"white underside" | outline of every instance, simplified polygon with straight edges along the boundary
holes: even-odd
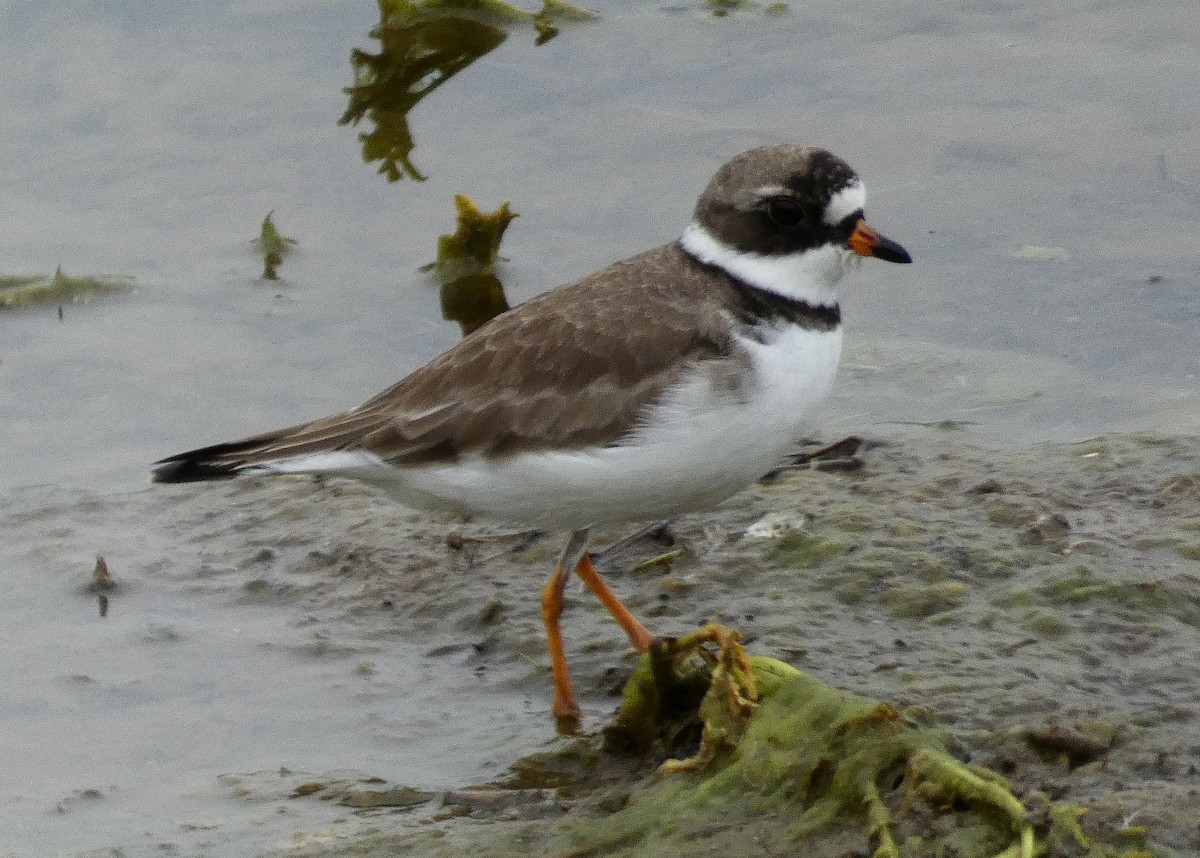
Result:
[[[573,529],[606,522],[644,520],[707,507],[747,486],[778,463],[798,439],[805,422],[833,385],[841,348],[841,331],[820,332],[792,326],[770,331],[766,344],[748,339],[741,343],[751,357],[752,377],[740,390],[729,390],[728,376],[703,365],[645,417],[640,428],[617,446],[582,450],[530,453],[497,460],[469,456],[452,464],[398,468],[364,452],[333,452],[283,461],[260,469],[276,472],[319,472],[357,478],[378,485],[406,505],[422,508],[441,508],[520,525]]]

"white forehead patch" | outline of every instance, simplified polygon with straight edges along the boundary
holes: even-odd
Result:
[[[864,208],[866,196],[865,187],[861,180],[856,179],[853,183],[842,189],[833,195],[825,209],[823,219],[826,224],[835,225],[839,223],[847,217]]]

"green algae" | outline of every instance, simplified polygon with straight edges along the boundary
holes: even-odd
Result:
[[[1190,560],[1200,561],[1200,544],[1192,543],[1181,544],[1176,546],[1176,551],[1183,557]]]
[[[440,280],[447,282],[466,276],[494,272],[500,244],[507,227],[518,215],[510,210],[509,201],[504,201],[492,212],[484,214],[470,198],[458,193],[454,198],[456,210],[456,228],[454,233],[441,235],[438,240],[436,261],[429,266]]]
[[[706,692],[698,710],[708,729],[713,719],[723,725],[713,748],[675,766],[670,761],[632,787],[609,792],[588,810],[536,834],[531,827],[492,854],[520,854],[519,845],[541,854],[604,856],[693,856],[702,842],[704,854],[743,854],[751,842],[755,854],[802,854],[819,858],[861,853],[867,842],[874,858],[932,858],[936,856],[1027,858],[1041,854],[1095,858],[1174,855],[1169,849],[1146,845],[1146,832],[1114,831],[1115,843],[1085,835],[1079,821],[1089,812],[1086,806],[1052,803],[1042,793],[1031,794],[1029,805],[1015,797],[1006,778],[987,768],[961,763],[947,752],[944,737],[926,725],[927,713],[917,707],[910,713],[833,688],[772,658],[718,653],[711,671],[714,685],[739,662],[752,676],[739,682],[737,694]],[[670,728],[645,715],[650,709],[669,714],[674,681],[683,680],[690,701],[697,695],[695,663],[673,677],[663,671],[664,653],[644,655],[627,687],[616,723],[623,730],[650,729],[655,739],[639,746],[660,748]],[[1103,757],[1116,734],[1114,725],[1098,723],[1042,733],[1042,746],[1083,748],[1078,763]],[[682,650],[714,636],[709,626],[686,639]],[[686,707],[665,717],[668,722],[686,716]],[[758,698],[751,703],[743,694],[753,685]],[[678,645],[665,660],[680,656]],[[654,687],[666,675],[667,687]]]
[[[760,10],[765,14],[773,16],[783,15],[789,11],[789,4],[782,1],[762,3],[755,0],[707,0],[707,5],[713,16],[717,18],[724,18],[735,12],[750,10]]]
[[[1021,627],[1032,633],[1048,637],[1059,637],[1068,633],[1071,627],[1061,615],[1036,608],[1024,614],[1019,619]]]
[[[457,213],[455,233],[439,236],[436,260],[422,270],[431,270],[441,283],[440,294],[443,317],[459,324],[464,336],[472,332],[495,316],[508,310],[509,306],[502,284],[495,272],[499,248],[504,232],[517,214],[511,211],[506,200],[491,213],[482,213],[470,198],[459,194],[454,197]]]
[[[51,277],[35,275],[12,275],[0,277],[0,310],[18,310],[36,306],[88,303],[99,297],[127,292],[134,288],[134,280],[124,277],[70,276],[64,273],[60,266]]]
[[[1101,609],[1111,616],[1149,628],[1153,621],[1168,617],[1190,626],[1200,626],[1200,606],[1193,597],[1191,584],[1187,577],[1156,581],[1122,579],[1110,574],[1102,576],[1086,565],[1073,567],[1067,575],[1053,575],[1029,590],[1013,591],[995,603],[1000,607],[1039,606],[1049,615],[1049,608],[1087,607],[1093,610]]]
[[[910,619],[924,619],[959,606],[966,598],[968,591],[965,585],[960,582],[947,582],[924,586],[893,586],[880,595],[880,600],[889,610],[893,616]]]
[[[273,211],[267,214],[261,224],[259,237],[253,241],[256,252],[262,256],[264,268],[262,278],[268,280],[278,280],[277,270],[284,258],[295,250],[298,245],[297,241],[280,233],[273,222]]]
[[[344,90],[350,100],[338,123],[355,127],[365,119],[374,127],[358,135],[365,163],[379,163],[378,172],[392,183],[404,178],[422,182],[426,177],[411,160],[415,144],[407,116],[426,96],[507,40],[507,28],[523,23],[532,24],[539,45],[559,32],[550,22],[581,21],[594,16],[587,10],[559,0],[545,0],[541,11],[530,11],[496,0],[378,0],[379,22],[370,33],[381,45],[377,54],[355,49],[350,56],[355,83]]]
[[[782,535],[776,542],[772,560],[781,565],[811,568],[820,564],[825,560],[845,554],[849,549],[849,544],[841,540],[831,539],[797,530],[790,530]]]
[[[879,524],[871,515],[855,510],[837,510],[826,519],[830,525],[846,533],[859,535],[873,533]]]
[[[1018,527],[1023,527],[1032,523],[1036,518],[1036,513],[1026,504],[1020,501],[1000,500],[992,503],[987,510],[987,516],[990,523]]]
[[[1200,500],[1200,478],[1192,474],[1179,474],[1162,486],[1156,493],[1154,503],[1156,507],[1172,508],[1181,506],[1187,508],[1195,509]]]
[[[468,16],[492,22],[508,24],[523,22],[552,21],[582,21],[594,19],[596,14],[580,6],[561,0],[544,0],[540,10],[528,10],[502,0],[425,0],[416,5],[429,12]]]
[[[802,850],[808,840],[834,827],[859,827],[879,858],[898,858],[915,833],[897,841],[906,806],[918,801],[948,806],[957,801],[973,808],[976,819],[956,825],[956,845],[978,844],[964,855],[1033,856],[1033,834],[1022,806],[999,775],[954,761],[936,732],[910,722],[894,707],[834,689],[773,658],[745,655],[736,633],[711,624],[684,638],[657,646],[643,658],[626,688],[620,712],[607,734],[623,736],[621,745],[648,748],[677,733],[680,716],[687,717],[696,693],[697,666],[687,660],[704,643],[717,643],[718,651],[710,655],[709,685],[696,710],[704,728],[699,750],[687,760],[667,760],[658,771],[673,778],[654,781],[632,794],[620,810],[598,821],[581,821],[561,844],[584,854],[624,854],[635,843],[639,854],[682,855],[696,837],[720,837],[727,826],[734,837],[744,838],[743,825],[729,826],[730,820],[756,820],[754,839],[761,849]],[[686,688],[687,706],[677,706],[679,686]]]
[[[1012,575],[1018,568],[1027,567],[1032,564],[1028,558],[1029,552],[1019,550],[1006,552],[977,545],[967,545],[960,555],[963,569],[967,572],[989,578],[1003,578]]]

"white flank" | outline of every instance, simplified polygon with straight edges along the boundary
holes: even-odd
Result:
[[[575,529],[592,524],[647,519],[707,508],[747,486],[779,462],[794,445],[809,417],[832,387],[840,354],[841,331],[817,332],[793,325],[765,344],[746,338],[739,343],[750,357],[751,375],[743,390],[729,391],[727,375],[711,364],[701,364],[640,421],[640,427],[617,446],[569,451],[546,451],[493,460],[470,456],[450,465],[400,469],[381,463],[370,477],[358,470],[351,475],[378,483],[403,502],[419,506],[435,505],[502,521],[538,526]]]
[[[841,330],[819,332],[791,325],[764,343],[746,337],[738,342],[749,358],[749,377],[739,389],[730,391],[727,372],[709,362],[700,364],[640,420],[640,426],[618,445],[569,451],[543,451],[493,460],[471,455],[450,463],[402,468],[364,451],[334,451],[297,457],[247,469],[244,473],[321,473],[352,478],[375,484],[409,507],[442,509],[520,525],[572,529],[600,523],[650,519],[709,507],[744,488],[779,462],[793,446],[810,416],[832,387],[840,354]]]
[[[744,282],[779,295],[801,300],[815,306],[831,307],[839,303],[835,286],[847,272],[857,267],[863,259],[848,248],[830,244],[788,255],[778,256],[739,251],[716,238],[698,223],[692,222],[681,235],[681,246],[698,261],[719,267]]]

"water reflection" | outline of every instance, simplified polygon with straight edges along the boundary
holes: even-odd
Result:
[[[457,212],[457,227],[455,233],[439,236],[437,260],[429,266],[441,284],[441,304],[444,319],[458,323],[464,336],[470,333],[495,316],[509,309],[503,286],[494,272],[500,243],[507,226],[518,215],[511,211],[507,200],[490,213],[482,213],[472,200],[461,194],[455,197]]]
[[[391,183],[405,176],[418,181],[425,179],[410,158],[414,143],[407,121],[407,113],[426,96],[480,57],[493,50],[505,40],[507,34],[500,28],[473,20],[430,12],[403,0],[380,0],[381,23],[370,34],[381,42],[381,52],[374,54],[355,49],[351,59],[356,83],[345,90],[349,97],[349,104],[338,124],[357,125],[366,116],[374,129],[359,135],[366,163],[380,162],[379,170]]]
[[[381,43],[377,55],[356,49],[350,57],[356,83],[345,89],[350,101],[338,124],[356,126],[366,117],[374,128],[359,135],[365,163],[380,163],[378,172],[392,183],[406,176],[419,182],[426,179],[410,159],[415,144],[407,120],[408,113],[426,96],[459,72],[500,45],[507,37],[506,27],[518,23],[531,23],[536,33],[536,44],[542,45],[559,33],[551,20],[582,20],[594,16],[585,10],[557,0],[546,0],[540,12],[525,11],[498,0],[474,0],[467,2],[448,0],[379,0],[380,22],[369,34]]]

